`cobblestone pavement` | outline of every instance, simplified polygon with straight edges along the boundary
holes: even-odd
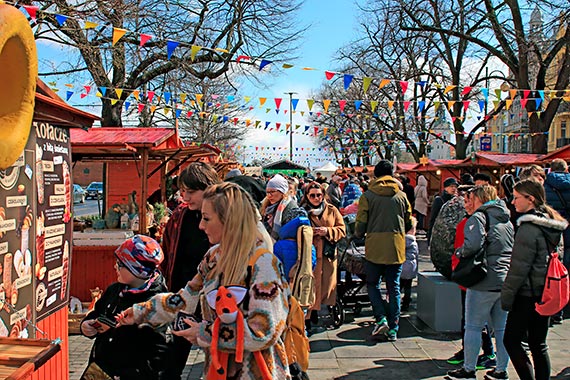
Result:
[[[311,336],[311,347],[309,375],[311,380],[327,380],[332,379],[345,380],[376,379],[389,380],[442,379],[446,372],[455,367],[446,363],[446,359],[459,350],[461,342],[459,334],[439,333],[432,330],[415,316],[415,302],[413,302],[409,314],[403,314],[397,342],[376,342],[369,338],[371,330],[371,309],[365,307],[360,316],[355,317],[349,312],[346,321],[339,329],[323,329]],[[552,380],[570,380],[570,320],[566,319],[562,325],[555,326],[549,330],[548,342],[552,368]],[[86,364],[92,341],[82,336],[70,336],[70,380],[78,380]],[[182,379],[189,380],[200,379],[204,357],[202,351],[192,350]],[[424,241],[418,238],[420,245],[420,270],[432,270]],[[518,379],[511,364],[508,369],[511,380]],[[328,317],[325,312],[321,312],[321,320],[326,324]],[[484,371],[478,371],[478,379],[483,379]]]

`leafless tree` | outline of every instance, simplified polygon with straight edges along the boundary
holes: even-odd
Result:
[[[198,80],[219,78],[227,73],[241,71],[241,65],[235,65],[237,55],[244,55],[252,58],[241,62],[258,65],[257,58],[276,60],[282,59],[296,42],[296,38],[302,29],[294,17],[300,5],[299,0],[193,0],[189,1],[149,0],[76,1],[54,0],[34,2],[40,6],[36,37],[67,45],[79,51],[79,58],[75,60],[70,59],[66,68],[43,75],[58,75],[87,72],[97,86],[113,89],[125,89],[159,90],[169,81],[164,78],[174,72],[184,76],[189,75]],[[122,126],[121,111],[124,101],[132,91],[123,91],[119,102],[112,103],[112,98],[120,98],[111,90],[107,97],[102,97],[102,125]],[[112,28],[121,28],[129,31],[116,44],[112,44]],[[169,60],[167,56],[168,40],[179,43]],[[139,47],[141,33],[153,36],[144,46]],[[99,24],[96,28],[85,30],[82,19]],[[54,14],[70,16],[61,27]],[[192,52],[192,46],[201,46],[202,50]]]

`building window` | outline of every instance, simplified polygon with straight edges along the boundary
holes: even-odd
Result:
[[[561,138],[566,138],[566,134],[567,126],[566,121],[562,121],[561,124]]]

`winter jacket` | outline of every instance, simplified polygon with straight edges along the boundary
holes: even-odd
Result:
[[[136,380],[143,379],[154,380],[158,379],[166,358],[166,342],[164,332],[165,328],[155,330],[149,326],[138,326],[130,325],[110,329],[105,332],[94,336],[95,341],[90,355],[89,362],[94,362],[98,365],[107,373],[112,376],[118,376],[123,380]],[[114,283],[107,288],[100,299],[96,303],[94,309],[82,320],[94,320],[101,316],[114,320],[116,315],[137,303],[146,301],[155,295],[166,291],[163,277],[159,274],[147,290],[139,292],[135,290],[128,290],[126,285],[119,283]]]
[[[510,214],[505,203],[501,200],[495,200],[486,203],[478,208],[469,218],[466,223],[464,229],[464,241],[463,246],[456,251],[460,257],[464,258],[473,256],[483,249],[487,260],[487,275],[482,281],[470,287],[470,289],[481,291],[500,291],[507,274],[509,267],[514,239],[514,229],[510,220]],[[486,223],[488,223],[488,232],[486,232]],[[485,220],[488,216],[489,220]]]
[[[197,272],[197,268],[203,257],[210,247],[210,245],[207,235],[198,227],[201,219],[201,211],[189,210],[186,204],[181,204],[172,214],[165,227],[162,243],[161,245],[164,253],[164,259],[160,266],[166,280],[167,288],[171,291],[177,291],[183,287],[188,281],[194,277]]]
[[[414,195],[415,199],[414,206],[414,210],[425,216],[426,216],[428,212],[429,198],[427,188],[427,181],[424,176],[420,175],[418,178],[417,184],[414,190]]]
[[[298,257],[298,248],[296,239],[297,237],[297,231],[300,226],[305,225],[310,226],[311,224],[307,217],[297,217],[284,225],[280,230],[279,235],[279,239],[274,245],[274,253],[283,265],[286,279],[289,280],[289,273],[296,262]],[[312,266],[314,270],[316,263],[316,251],[314,245],[312,247]]]
[[[365,248],[367,260],[377,264],[402,264],[405,260],[405,235],[411,226],[411,207],[404,192],[400,190],[398,183],[392,176],[383,176],[372,181],[368,189],[360,199],[355,228],[355,237],[363,237],[366,233]]]
[[[560,172],[552,172],[547,175],[544,185],[546,196],[546,203],[556,210],[564,217],[569,220],[570,216],[570,173]],[[561,194],[562,200],[558,195],[555,189]],[[566,206],[565,208],[564,202]]]
[[[349,183],[345,188],[343,192],[342,197],[341,204],[339,208],[344,208],[348,206],[359,199],[362,194],[362,192],[360,188],[361,187],[354,183]]]
[[[540,298],[544,287],[548,263],[549,254],[556,246],[561,251],[560,243],[562,232],[568,227],[568,221],[551,219],[547,214],[534,210],[523,215],[517,220],[518,227],[514,243],[510,268],[501,292],[501,303],[504,310],[510,311],[516,295]]]
[[[341,187],[333,182],[331,182],[326,191],[326,195],[329,202],[336,207],[339,208],[341,203],[342,191]]]
[[[428,241],[431,237],[431,233],[437,217],[441,209],[445,203],[454,198],[454,194],[450,194],[443,190],[441,194],[435,197],[434,201],[433,201],[430,213],[429,227],[427,235]]]
[[[265,189],[266,185],[261,181],[253,177],[246,175],[239,175],[225,180],[225,182],[230,182],[235,183],[239,185],[250,194],[256,203],[260,205],[266,195]]]
[[[290,377],[285,349],[282,338],[288,314],[288,305],[289,289],[281,273],[282,269],[278,259],[270,252],[272,248],[264,241],[259,241],[258,249],[266,249],[270,251],[260,256],[252,267],[248,292],[248,302],[239,303],[239,307],[244,317],[243,355],[243,363],[236,362],[235,354],[238,343],[237,323],[222,323],[218,337],[218,350],[229,353],[228,364],[226,373],[228,378],[239,380],[261,380],[263,375],[259,372],[253,352],[260,351],[268,364],[272,379],[289,379]],[[215,245],[207,252],[198,269],[198,273],[179,293],[168,293],[157,295],[147,302],[133,306],[134,319],[138,324],[149,323],[154,326],[171,322],[179,310],[194,313],[198,306],[201,309],[203,320],[200,324],[197,338],[198,344],[205,351],[204,379],[211,362],[210,348],[212,344],[213,323],[217,317],[216,311],[208,305],[205,296],[220,286],[220,277],[215,275],[214,269],[218,258],[222,253],[219,245]],[[234,285],[248,286],[245,276],[243,281]]]
[[[406,260],[403,264],[402,268],[401,277],[403,279],[413,279],[417,276],[418,268],[418,263],[419,249],[414,235],[406,234],[405,238],[406,240],[406,251],[405,249]]]

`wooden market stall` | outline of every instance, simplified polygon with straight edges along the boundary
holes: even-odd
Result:
[[[549,164],[555,159],[562,159],[567,162],[570,162],[570,145],[565,145],[567,146],[562,147],[551,152],[545,155],[540,158],[540,163],[543,164]]]
[[[202,161],[214,165],[220,160],[220,150],[207,144],[185,146],[179,138],[175,128],[127,128],[103,127],[84,130],[72,130],[71,143],[73,154],[73,161],[103,163],[103,210],[115,204],[129,204],[139,210],[146,210],[146,201],[150,194],[157,189],[161,189],[163,193],[162,199],[165,199],[166,178],[177,173],[191,162]],[[114,250],[125,239],[140,231],[147,231],[147,218],[139,217],[139,231],[115,229],[108,229],[100,231],[87,230],[74,232],[75,253],[72,263],[75,269],[70,284],[71,294],[83,301],[91,301],[91,289],[99,288],[103,289],[116,280],[116,275],[113,268],[114,260]],[[95,265],[99,268],[96,272],[92,270]],[[136,205],[132,205],[133,195]]]
[[[541,159],[543,155],[527,153],[509,153],[509,154],[489,152],[475,152],[455,166],[461,168],[462,171],[472,174],[479,172],[485,173],[491,176],[495,185],[499,185],[500,179],[503,174],[510,173],[516,174],[518,168],[527,166],[533,164],[541,164]]]

